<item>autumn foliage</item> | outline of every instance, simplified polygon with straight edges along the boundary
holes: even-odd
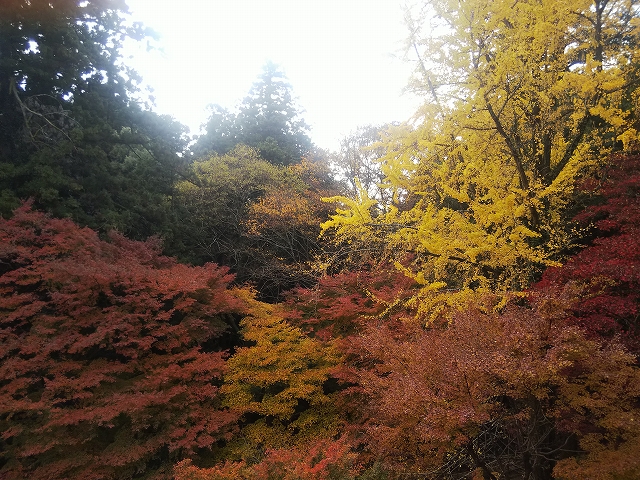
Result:
[[[394,270],[360,271],[321,279],[315,289],[293,291],[288,300],[289,318],[318,338],[333,342],[344,355],[344,362],[333,373],[344,385],[336,399],[351,424],[346,426],[363,462],[382,462],[390,472],[425,475],[435,478],[490,478],[635,478],[640,472],[635,453],[640,443],[637,402],[640,397],[640,374],[633,353],[637,353],[638,269],[639,158],[633,156],[616,157],[598,178],[585,182],[590,205],[575,218],[587,245],[560,267],[550,268],[525,297],[514,295],[505,303],[503,297],[486,295],[450,317],[450,322],[426,325],[411,307],[418,284]]]
[[[290,449],[268,450],[261,462],[251,465],[244,461],[240,462],[230,462],[207,469],[200,469],[192,465],[191,460],[186,460],[176,465],[175,470],[175,480],[325,480],[344,480],[352,477],[362,469],[356,462],[356,454],[350,451],[350,445],[342,441],[334,441],[320,440],[303,449]]]
[[[99,239],[94,231],[79,228],[68,220],[54,220],[23,205],[10,220],[0,220],[0,337],[0,424],[2,432],[2,479],[106,478],[166,478],[172,463],[186,456],[210,455],[219,441],[231,436],[237,415],[221,408],[220,390],[234,317],[246,309],[244,302],[227,287],[231,279],[226,270],[211,264],[194,269],[159,255],[155,242],[139,243],[112,234],[109,242]]]
[[[202,145],[226,139],[223,130],[210,133],[199,145],[227,154],[195,159],[172,186],[171,205],[182,231],[165,236],[176,254],[201,266],[188,266],[161,254],[161,240],[133,241],[117,233],[100,233],[35,211],[28,201],[0,223],[0,479],[351,480],[429,479],[434,480],[627,480],[640,478],[640,164],[637,110],[640,31],[638,4],[625,0],[423,1],[424,8],[406,11],[411,33],[407,43],[419,66],[410,88],[427,99],[415,123],[362,131],[343,145],[342,190],[321,157],[280,166],[265,161],[266,142],[257,151],[243,145]],[[209,125],[229,123],[221,112]]]
[[[562,310],[563,298],[546,298],[533,308],[510,306],[501,313],[488,313],[485,307],[458,313],[448,328],[427,330],[396,322],[370,329],[364,335],[351,340],[362,352],[355,373],[366,398],[367,419],[362,426],[368,450],[396,471],[415,472],[432,472],[440,478],[461,478],[476,470],[491,478],[550,478],[556,462],[573,455],[581,446],[588,458],[610,449],[613,441],[635,445],[640,432],[635,418],[639,412],[631,407],[640,393],[640,374],[634,366],[635,359],[616,342],[605,345],[587,338],[577,327],[567,327]],[[574,474],[571,478],[587,478]]]
[[[551,268],[527,293],[485,294],[437,322],[424,320],[416,293],[424,287],[417,278],[392,265],[322,277],[314,288],[295,288],[279,306],[258,302],[248,288],[231,287],[227,270],[218,266],[188,267],[160,255],[157,242],[136,243],[114,233],[107,241],[69,221],[53,219],[24,206],[0,224],[0,275],[2,478],[172,478],[180,480],[393,478],[404,474],[446,479],[528,478],[532,479],[635,478],[640,472],[636,451],[640,446],[640,371],[637,366],[638,157],[619,157],[592,182],[592,202],[575,220],[583,227],[585,247],[560,267]]]
[[[325,341],[342,339],[348,336],[361,333],[371,321],[378,323],[383,319],[396,318],[400,315],[407,315],[406,301],[414,292],[417,286],[413,279],[398,272],[392,267],[382,266],[375,272],[362,270],[354,272],[322,277],[313,289],[300,288],[292,290],[286,298],[286,307],[289,321],[297,325],[312,336]]]
[[[266,448],[290,448],[305,445],[317,439],[329,438],[336,434],[339,421],[332,396],[324,390],[333,368],[340,363],[340,355],[334,348],[306,335],[298,328],[287,322],[273,307],[264,305],[262,315],[258,307],[255,314],[244,319],[242,333],[249,345],[238,348],[229,360],[222,391],[225,395],[225,404],[233,411],[243,415],[243,426],[240,437],[231,444],[232,448],[246,456],[250,451],[262,451]]]
[[[550,288],[573,288],[580,300],[572,303],[570,311],[570,320],[595,335],[609,337],[620,335],[626,345],[636,354],[640,353],[640,327],[638,320],[640,313],[640,156],[618,156],[602,174],[600,180],[592,179],[584,186],[597,195],[598,202],[588,207],[576,217],[583,229],[587,229],[593,239],[589,246],[571,258],[560,268],[551,268],[546,271],[541,281],[534,286],[534,291],[543,291]]]

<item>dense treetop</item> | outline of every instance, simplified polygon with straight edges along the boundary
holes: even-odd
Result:
[[[211,115],[206,125],[206,133],[199,138],[194,148],[196,152],[213,152],[221,154],[227,153],[237,145],[242,144],[258,149],[264,159],[274,164],[287,165],[299,162],[311,150],[312,144],[307,132],[309,128],[301,116],[302,112],[292,97],[292,89],[280,67],[271,62],[266,62],[262,72],[234,114],[216,105],[211,106]]]
[[[186,147],[185,128],[170,119],[145,110],[133,101],[132,95],[137,92],[135,72],[125,67],[120,58],[120,48],[124,37],[141,38],[148,33],[139,25],[128,26],[125,18],[126,4],[121,1],[82,1],[4,1],[0,7],[0,199],[0,212],[5,216],[22,201],[32,197],[37,207],[103,231],[115,228],[134,238],[145,238],[153,234],[168,234],[173,217],[167,207],[176,176],[182,167],[179,155]]]

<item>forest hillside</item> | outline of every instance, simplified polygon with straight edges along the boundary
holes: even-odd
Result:
[[[213,104],[203,134],[193,137],[172,117],[157,115],[142,99],[137,74],[121,62],[121,42],[153,36],[143,25],[128,22],[124,0],[5,0],[0,6],[0,479],[351,480],[431,479],[436,480],[630,480],[640,478],[640,129],[640,6],[636,0],[423,1],[406,11],[406,52],[417,67],[406,87],[424,99],[422,107],[406,123],[362,126],[342,140],[339,152],[317,148],[282,67],[269,62],[233,111]]]

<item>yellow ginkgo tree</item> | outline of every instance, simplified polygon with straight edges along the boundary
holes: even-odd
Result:
[[[380,258],[393,259],[428,288],[430,301],[421,300],[428,309],[445,299],[433,300],[446,286],[446,303],[453,304],[467,298],[470,291],[518,290],[527,285],[540,267],[553,262],[571,241],[565,214],[577,180],[613,150],[633,147],[637,137],[638,66],[639,5],[635,0],[467,0],[426,0],[406,14],[411,33],[407,44],[418,65],[410,87],[426,99],[413,124],[390,128],[385,137],[387,153],[380,161],[386,177],[384,185],[393,201],[383,205],[362,192],[357,199],[341,199],[343,206],[323,228],[335,234],[336,241],[354,244],[360,239],[385,239]]]

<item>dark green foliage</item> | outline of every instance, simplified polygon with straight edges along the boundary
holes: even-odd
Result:
[[[10,157],[23,150],[25,141],[33,148],[54,143],[62,137],[68,137],[68,129],[77,124],[69,118],[69,109],[74,99],[99,85],[107,86],[112,95],[124,102],[131,85],[121,73],[127,73],[131,79],[132,72],[124,72],[123,67],[116,64],[118,58],[117,49],[125,36],[141,38],[144,34],[142,27],[126,28],[120,13],[127,11],[124,0],[97,0],[82,2],[75,0],[30,1],[22,0],[7,0],[0,5],[0,114],[1,135],[0,140],[0,155]]]
[[[124,37],[142,38],[147,33],[138,25],[129,28],[125,23],[126,4],[122,1],[56,1],[48,2],[34,1],[14,1],[0,5],[0,173],[0,214],[7,217],[20,201],[33,197],[35,207],[61,217],[69,217],[80,223],[102,231],[117,229],[131,237],[142,239],[155,233],[171,239],[173,216],[169,207],[173,184],[182,162],[179,157],[186,147],[185,128],[176,122],[144,110],[130,99],[135,90],[136,74],[120,64],[118,50]]]

